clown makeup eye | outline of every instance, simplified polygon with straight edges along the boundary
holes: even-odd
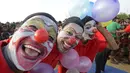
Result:
[[[96,24],[94,24],[93,27],[96,27]]]
[[[23,28],[21,28],[21,31],[26,32],[33,32],[37,30],[38,29],[34,26],[32,25],[28,25],[30,26],[27,26]]]
[[[86,29],[90,29],[92,27],[86,27]]]
[[[91,24],[87,24],[85,27],[85,29],[90,29],[91,28]]]
[[[74,34],[70,31],[66,31],[69,36],[72,36]]]
[[[53,37],[49,36],[49,41],[53,42],[54,41]]]
[[[33,25],[29,25],[29,28],[34,31],[38,30],[38,28],[37,27]]]

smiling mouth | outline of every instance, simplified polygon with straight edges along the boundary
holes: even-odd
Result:
[[[25,44],[27,45],[22,45],[22,49],[23,51],[24,57],[31,60],[36,60],[41,54],[42,56],[42,54],[41,50],[38,49],[30,45],[29,45]]]
[[[93,38],[93,34],[88,34],[90,38]]]
[[[62,42],[63,48],[64,50],[68,50],[74,47],[75,45],[76,44],[72,44],[72,45],[67,42]]]

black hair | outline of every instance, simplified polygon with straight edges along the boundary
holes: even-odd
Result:
[[[72,17],[65,19],[63,23],[62,28],[63,28],[70,23],[75,23],[83,28],[84,25],[83,24],[80,18],[78,17]]]
[[[85,25],[85,23],[90,21],[93,20],[97,23],[95,24],[99,23],[91,17],[90,16],[86,16],[86,17],[82,19],[83,24]]]

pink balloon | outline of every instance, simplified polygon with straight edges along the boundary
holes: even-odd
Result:
[[[79,59],[79,63],[78,67],[75,67],[81,72],[88,72],[90,69],[92,65],[92,64],[91,60],[87,57],[85,56],[81,56]]]
[[[55,73],[54,69],[52,68],[53,67],[48,64],[44,63],[40,63],[37,65],[31,70],[30,71],[29,73]]]
[[[67,73],[81,73],[75,68],[71,69],[70,69],[65,72]]]
[[[60,61],[63,66],[68,69],[70,69],[76,67],[79,63],[79,56],[77,52],[78,51],[76,51],[73,49],[69,50],[67,53],[63,54],[63,55]]]

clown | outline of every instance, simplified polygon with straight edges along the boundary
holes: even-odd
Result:
[[[83,19],[82,20],[83,24],[84,22],[84,31],[82,35],[83,37],[75,48],[76,51],[78,52],[79,56],[86,56],[93,62],[94,59],[97,53],[102,51],[107,47],[111,47],[112,50],[118,49],[118,46],[115,41],[113,37],[105,30],[104,29],[103,27],[92,18],[88,16],[87,16]],[[66,70],[63,66],[62,69],[61,73],[66,73],[66,72],[67,68]],[[85,72],[84,72],[82,73],[87,73]]]
[[[59,61],[61,57],[62,53],[65,53],[71,49],[72,49],[78,44],[80,39],[82,38],[83,28],[83,24],[80,19],[81,18],[75,17],[71,17],[67,19],[63,22],[62,29],[59,33],[57,37],[57,44],[54,45],[56,46],[54,46],[52,51],[51,52],[42,62],[48,63],[49,64],[55,68]]]
[[[77,24],[81,24],[78,20],[78,18],[74,17],[70,18],[68,20],[64,21],[62,28],[63,28],[59,33],[57,37],[58,50],[62,53],[64,53],[68,51],[68,50],[73,48],[77,45],[79,41],[82,37],[82,34],[81,34],[83,31],[82,27],[79,26],[81,25],[75,25],[75,22]]]
[[[13,34],[12,38],[7,41],[1,41],[0,44],[1,49],[0,52],[0,65],[1,73],[18,73],[30,70],[31,69],[36,65],[43,59],[48,56],[48,55],[51,51],[56,40],[57,32],[58,32],[57,23],[55,19],[49,14],[45,13],[34,13],[26,18],[23,22],[22,26]]]

